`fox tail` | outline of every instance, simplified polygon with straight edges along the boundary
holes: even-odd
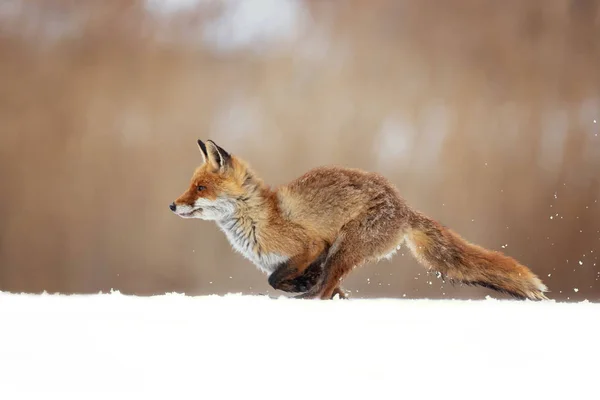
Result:
[[[435,271],[444,278],[452,282],[459,282],[467,285],[482,286],[520,299],[541,300],[547,299],[544,293],[548,290],[541,280],[525,266],[500,252],[488,250],[465,240],[461,236],[428,217],[417,213],[411,221],[410,227],[405,236],[406,243],[417,260],[423,265]]]

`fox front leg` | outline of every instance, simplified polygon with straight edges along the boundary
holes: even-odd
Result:
[[[277,267],[271,274],[268,278],[268,282],[270,286],[277,290],[281,290],[287,292],[293,289],[287,284],[289,278],[295,273],[295,269],[288,262],[284,262]]]
[[[290,293],[302,293],[310,290],[317,282],[319,278],[319,274],[317,274],[316,268],[308,268],[304,271],[300,271],[290,263],[286,262],[279,265],[275,271],[268,277],[268,283],[275,289]]]
[[[320,255],[307,266],[304,263],[303,268],[298,268],[292,260],[286,262],[279,265],[275,271],[269,276],[268,281],[271,286],[276,289],[291,293],[303,293],[311,290],[317,283],[321,277],[322,271],[322,265],[326,257],[326,253],[324,250]]]

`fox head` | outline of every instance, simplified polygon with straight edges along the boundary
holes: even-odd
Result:
[[[182,218],[197,218],[205,220],[213,220],[217,221],[225,219],[233,215],[236,210],[236,205],[239,200],[244,198],[248,189],[246,185],[249,179],[248,174],[242,162],[231,155],[211,140],[204,142],[198,139],[197,143],[203,158],[203,163],[195,171],[191,179],[190,185],[185,192],[169,205],[170,210]]]

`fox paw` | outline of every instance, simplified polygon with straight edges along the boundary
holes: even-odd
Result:
[[[319,298],[319,294],[308,291],[307,292],[301,293],[292,297],[295,299],[317,299]]]
[[[336,296],[337,295],[339,299],[347,299],[349,296],[348,292],[347,292],[343,289],[339,287],[338,287],[335,289],[334,290],[331,298],[334,299]]]

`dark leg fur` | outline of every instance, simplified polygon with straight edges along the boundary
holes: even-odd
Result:
[[[277,290],[281,290],[287,292],[296,292],[296,286],[292,284],[294,277],[296,277],[298,272],[295,266],[293,266],[289,261],[279,265],[275,271],[269,276],[268,281],[269,285]]]
[[[322,265],[325,260],[328,251],[324,251],[319,256],[316,260],[315,260],[299,275],[298,269],[289,262],[283,263],[269,276],[268,281],[273,288],[287,292],[294,293],[301,293],[309,291],[318,281],[322,273]]]
[[[345,294],[341,289],[340,285],[342,280],[352,271],[352,269],[361,265],[371,257],[371,255],[379,251],[378,247],[382,247],[380,238],[369,234],[369,230],[373,228],[369,225],[370,221],[366,216],[363,220],[358,220],[352,221],[345,225],[338,236],[335,242],[331,247],[330,251],[322,267],[323,271],[318,282],[310,290],[294,297],[305,299],[331,299],[337,294],[345,298]],[[392,230],[391,234],[396,234]],[[374,229],[378,229],[377,225]]]
[[[305,292],[311,289],[318,281],[322,273],[322,260],[314,262],[307,268],[303,274],[291,280],[287,281],[287,283],[295,288],[294,292]]]
[[[319,282],[306,292],[296,296],[296,298],[305,299],[315,298],[330,299],[339,294],[340,298],[346,298],[346,295],[339,285],[342,279],[349,273],[353,266],[359,264],[361,260],[351,253],[345,251],[344,247],[340,247],[337,252],[331,255],[327,260],[323,267],[323,273],[321,274]]]

